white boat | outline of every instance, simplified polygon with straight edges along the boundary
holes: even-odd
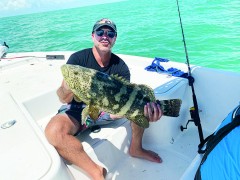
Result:
[[[34,53],[11,53],[6,55],[6,59],[0,60],[0,144],[1,174],[0,179],[7,180],[33,180],[37,179],[52,180],[66,180],[71,179],[84,180],[89,178],[81,169],[64,161],[46,139],[44,133],[44,129],[49,120],[57,111],[61,104],[56,94],[56,89],[60,86],[62,79],[60,66],[65,63],[72,52],[36,52]],[[150,72],[145,70],[146,66],[150,65],[153,59],[119,54],[125,61],[130,68],[131,74],[131,81],[135,83],[146,84],[153,88],[158,100],[178,98],[183,100],[179,117],[169,117],[163,116],[160,121],[151,124],[144,134],[143,145],[159,154],[164,161],[160,164],[147,161],[142,159],[132,158],[128,153],[131,131],[129,120],[122,119],[108,125],[102,126],[100,132],[94,133],[87,130],[77,136],[83,143],[84,149],[95,162],[105,167],[108,171],[106,179],[122,180],[131,179],[145,180],[149,179],[172,180],[193,180],[202,156],[198,154],[199,135],[198,129],[193,122],[190,122],[185,130],[181,131],[180,126],[185,127],[190,117],[189,109],[193,106],[192,92],[187,79],[173,76],[165,73]],[[240,73],[226,71],[191,65],[191,73],[195,80],[194,85],[204,137],[206,137],[214,131],[231,110],[239,104],[240,98]],[[165,69],[173,67],[188,72],[187,64],[168,61],[161,64]],[[64,55],[65,59],[61,60],[53,58],[57,55]],[[52,55],[53,59],[46,59],[46,55]]]

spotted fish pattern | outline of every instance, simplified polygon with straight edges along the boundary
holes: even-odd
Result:
[[[88,114],[92,119],[96,120],[100,112],[102,111],[117,115],[123,116],[132,121],[141,127],[145,128],[149,127],[149,123],[148,119],[144,115],[144,106],[149,102],[156,102],[160,105],[163,115],[175,117],[179,116],[179,113],[181,105],[181,99],[162,100],[160,101],[155,99],[154,90],[146,85],[142,85],[131,83],[122,78],[115,75],[110,75],[97,71],[93,69],[87,68],[77,65],[64,64],[61,67],[62,74],[65,81],[74,94],[74,98],[78,101],[83,101],[87,105],[82,114],[82,120],[84,121]]]

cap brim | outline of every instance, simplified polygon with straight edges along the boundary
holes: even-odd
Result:
[[[116,32],[117,32],[115,27],[114,26],[110,24],[104,23],[105,24],[100,24],[95,27],[94,27],[93,31],[95,31],[99,29],[100,28],[105,26],[106,28],[106,26],[110,28]]]

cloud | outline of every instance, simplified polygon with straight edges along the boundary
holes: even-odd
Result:
[[[2,0],[0,3],[0,7],[3,7],[0,9],[5,10],[14,10],[24,8],[29,8],[30,6],[30,2],[29,4],[28,0]]]
[[[1,9],[0,12],[0,17],[17,15],[29,13],[33,13],[47,11],[55,10],[60,9],[76,7],[89,5],[107,3],[112,2],[123,1],[121,0],[0,0],[0,5]]]
[[[64,8],[64,5],[70,4],[76,2],[83,1],[81,0],[1,0],[0,3],[1,10],[0,13],[0,17],[3,16],[8,16],[21,14],[35,12],[39,12],[43,11],[56,9],[60,8]]]
[[[47,5],[59,5],[63,3],[66,3],[66,0],[50,0],[52,1],[46,0],[1,0],[0,5],[1,8],[2,6],[2,10],[16,10],[32,8],[38,8],[45,7]],[[76,0],[68,0],[68,4],[74,1]]]

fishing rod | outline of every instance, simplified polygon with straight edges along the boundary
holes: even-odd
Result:
[[[177,2],[178,12],[181,28],[183,40],[185,52],[187,62],[188,70],[188,75],[189,87],[190,85],[192,92],[193,104],[194,108],[193,106],[190,110],[190,112],[192,120],[189,120],[187,123],[185,128],[181,126],[181,130],[187,129],[187,126],[190,121],[193,121],[198,128],[198,131],[200,140],[200,144],[202,144],[204,142],[203,131],[202,133],[202,128],[200,120],[198,105],[196,96],[193,83],[194,83],[194,78],[192,77],[190,65],[188,55],[186,43],[184,33],[181,17],[179,5],[178,0],[176,0]]]

